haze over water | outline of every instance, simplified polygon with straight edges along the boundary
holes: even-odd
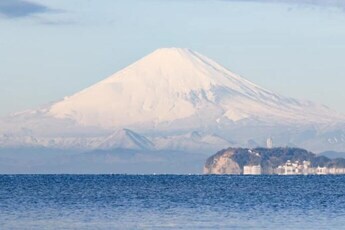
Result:
[[[341,229],[345,223],[345,181],[343,176],[210,176],[182,176],[160,175],[155,176],[103,175],[20,175],[8,176],[2,175],[0,179],[0,229],[73,229],[77,228],[90,229],[177,229],[223,228],[266,229]]]

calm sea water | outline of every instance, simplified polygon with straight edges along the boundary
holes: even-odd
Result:
[[[153,229],[212,229],[216,228],[233,229],[345,229],[345,176],[187,176],[158,175],[148,176],[110,175],[23,175],[7,176],[0,176],[0,229]]]

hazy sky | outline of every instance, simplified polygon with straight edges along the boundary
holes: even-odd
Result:
[[[0,115],[36,107],[72,94],[103,79],[154,50],[163,47],[187,47],[199,52],[215,60],[226,67],[259,85],[287,96],[311,100],[325,104],[339,111],[345,112],[345,0],[239,0],[125,0],[121,1],[107,0],[38,0],[34,1],[0,0]]]

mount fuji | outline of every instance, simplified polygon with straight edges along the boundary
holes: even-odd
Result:
[[[228,70],[212,60],[190,49],[172,48],[161,48],[100,82],[62,100],[39,108],[9,115],[0,121],[0,144],[2,148],[37,148],[71,150],[79,152],[92,152],[96,150],[111,151],[128,149],[144,152],[160,152],[159,156],[172,152],[183,152],[203,155],[231,146],[253,147],[263,145],[268,137],[272,137],[276,145],[300,146],[318,152],[329,150],[345,151],[345,116],[326,107],[312,102],[299,100],[283,96],[263,88]]]
[[[199,128],[203,122],[209,126],[223,119],[235,122],[246,119],[252,119],[289,122],[294,123],[327,122],[345,118],[324,107],[316,105],[310,102],[304,102],[281,96],[264,89],[231,72],[208,58],[188,49],[170,48],[172,49],[160,49],[121,71],[98,83],[86,89],[51,106],[48,110],[47,115],[62,119],[67,118],[85,126],[95,126],[104,128],[133,127],[139,126],[145,128],[165,129],[176,127],[172,123],[186,119],[193,121],[190,128]]]

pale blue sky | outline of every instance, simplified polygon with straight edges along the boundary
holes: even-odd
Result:
[[[311,100],[325,104],[341,112],[345,112],[345,4],[338,0],[306,0],[302,1],[270,0],[244,0],[240,1],[226,0],[126,0],[122,1],[106,0],[73,0],[38,0],[29,2],[18,0],[0,0],[0,115],[36,107],[62,98],[101,80],[154,50],[163,47],[187,47],[199,52],[215,60],[226,67],[259,85],[287,96]]]

